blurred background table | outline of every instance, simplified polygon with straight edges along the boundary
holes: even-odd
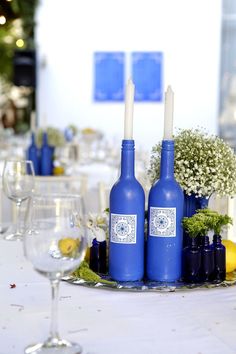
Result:
[[[109,205],[109,193],[112,186],[119,177],[120,146],[107,142],[105,137],[99,135],[98,139],[92,140],[82,138],[74,143],[69,142],[65,142],[64,145],[55,149],[54,160],[55,165],[62,167],[64,173],[60,175],[48,176],[36,176],[35,181],[36,181],[35,190],[38,192],[57,193],[55,192],[81,193],[84,197],[87,212],[99,213],[105,210]],[[18,136],[5,132],[0,141],[0,177],[2,176],[3,168],[5,159],[25,159],[27,155],[26,151],[30,143],[30,134]],[[136,155],[136,175],[140,182],[143,186],[147,194],[150,184],[148,180],[147,172],[149,157],[146,151],[137,150]],[[13,203],[10,202],[4,194],[2,188],[2,182],[0,179],[0,225],[4,228],[15,219],[15,212]]]

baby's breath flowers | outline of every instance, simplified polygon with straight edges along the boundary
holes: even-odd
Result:
[[[201,129],[180,129],[174,138],[175,142],[175,177],[187,195],[195,194],[198,197],[209,197],[214,192],[220,196],[233,196],[236,192],[236,156],[232,148],[225,142],[217,136],[211,135]],[[150,163],[150,167],[148,173],[153,184],[159,178],[160,170],[161,142],[153,147]]]

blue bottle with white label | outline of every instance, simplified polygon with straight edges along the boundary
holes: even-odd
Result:
[[[168,282],[173,282],[179,280],[181,276],[182,256],[182,247],[183,237],[182,222],[184,206],[184,195],[180,186],[174,178],[174,140],[163,140],[162,145],[160,173],[160,178],[150,189],[148,205],[148,229],[147,246],[146,275],[149,280]]]
[[[145,200],[144,191],[141,185],[135,177],[134,168],[134,140],[122,140],[121,168],[121,174],[119,179],[113,186],[110,193],[110,205],[109,246],[109,273],[112,279],[119,281],[133,281],[142,280],[144,273],[144,230],[145,208]]]

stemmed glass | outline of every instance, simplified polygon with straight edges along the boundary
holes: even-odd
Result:
[[[51,326],[49,338],[44,343],[40,343],[30,346],[25,349],[25,354],[45,354],[43,353],[51,354],[55,353],[68,354],[78,354],[82,351],[80,345],[60,338],[57,327],[57,311],[59,284],[61,278],[70,273],[79,266],[85,255],[87,245],[86,232],[84,225],[85,212],[83,199],[80,195],[50,194],[48,195],[35,195],[30,198],[27,209],[25,222],[26,228],[24,239],[24,249],[26,257],[33,265],[36,271],[45,276],[50,280],[52,292]]]
[[[8,231],[5,236],[5,240],[22,240],[22,233],[20,227],[20,209],[22,202],[29,198],[33,192],[34,184],[34,170],[33,166],[32,161],[26,160],[6,160],[4,164],[2,179],[3,185],[3,190],[8,198],[16,203],[16,225],[14,230]]]

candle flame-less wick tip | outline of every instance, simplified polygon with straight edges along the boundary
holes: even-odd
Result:
[[[131,77],[128,79],[128,84],[130,84],[134,85]]]
[[[167,92],[173,92],[171,85],[168,85],[167,90]]]

